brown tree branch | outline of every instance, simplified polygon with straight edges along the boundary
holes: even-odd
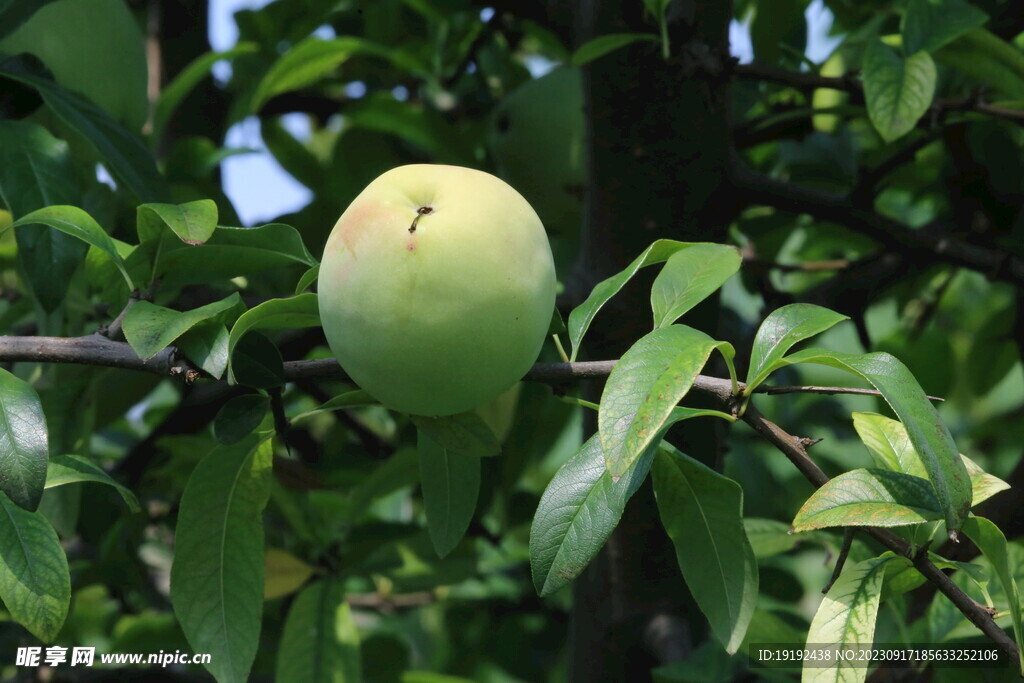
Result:
[[[136,370],[167,376],[184,376],[189,383],[203,374],[186,359],[180,356],[174,347],[168,347],[149,359],[141,359],[128,343],[111,341],[99,334],[80,337],[24,337],[0,336],[0,362],[37,362],[91,365]],[[553,384],[608,377],[617,360],[567,363],[536,363],[522,379],[526,381]],[[287,381],[314,379],[347,379],[346,375],[334,358],[303,361],[288,361],[284,363],[284,376]],[[852,387],[799,386],[762,386],[755,388],[755,393],[774,394],[802,393],[825,394],[882,395],[877,390]],[[698,375],[693,385],[700,390],[731,393],[731,380],[702,375]],[[740,381],[737,385],[741,391],[745,385]],[[928,397],[941,402],[939,397]]]

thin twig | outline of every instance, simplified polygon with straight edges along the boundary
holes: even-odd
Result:
[[[827,584],[822,590],[823,595],[828,593],[828,592],[838,579],[842,572],[850,551],[855,530],[851,527],[847,527],[844,531],[843,545],[837,558],[833,572]]]
[[[851,72],[839,77],[824,76],[811,72],[797,72],[761,64],[738,64],[733,66],[732,73],[737,77],[780,84],[808,91],[821,88],[839,90],[863,98],[863,84],[856,72]],[[976,96],[961,98],[935,98],[931,104],[931,111],[940,116],[948,112],[972,112],[1019,122],[1024,121],[1024,110],[1008,108],[984,102]]]
[[[939,230],[942,224],[938,222],[919,228],[912,228],[899,221],[859,206],[845,195],[829,193],[793,183],[775,179],[759,173],[737,162],[732,169],[733,186],[752,204],[761,204],[800,214],[806,214],[851,228],[895,250],[912,255],[921,255],[934,261],[949,263],[981,272],[991,279],[1006,281],[1018,286],[1024,286],[1024,260],[1010,253],[963,241]]]

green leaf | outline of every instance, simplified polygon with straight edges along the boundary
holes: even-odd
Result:
[[[449,416],[433,417],[411,415],[410,419],[418,429],[443,448],[453,453],[470,457],[487,457],[499,455],[501,451],[500,443],[486,422],[473,410]]]
[[[0,38],[13,32],[33,15],[39,9],[56,0],[0,0]]]
[[[598,420],[600,437],[608,469],[613,478],[621,476],[664,428],[677,404],[687,393],[712,352],[717,348],[725,357],[732,358],[732,347],[726,343],[716,341],[699,331],[682,325],[674,325],[651,332],[636,342],[622,357],[611,372],[602,395]]]
[[[968,30],[980,27],[988,20],[988,15],[983,11],[962,0],[910,0],[903,18],[901,27],[903,48],[906,54],[914,54],[922,50],[932,53],[957,38]]]
[[[784,356],[794,345],[827,330],[836,324],[849,318],[826,308],[810,304],[790,304],[775,310],[763,321],[755,337],[752,347],[750,364],[744,393],[749,396],[755,388],[764,382],[775,367],[776,362]]]
[[[234,349],[241,338],[251,331],[262,329],[290,329],[320,326],[320,322],[317,295],[312,293],[307,293],[288,298],[271,299],[247,311],[238,318],[230,332],[228,348],[233,365]],[[229,378],[233,383],[235,379],[232,364],[229,368]]]
[[[879,40],[868,45],[864,56],[862,74],[869,118],[885,142],[891,142],[911,131],[931,105],[934,96],[937,74],[934,62],[929,52],[918,52],[905,59]]]
[[[200,323],[181,336],[177,341],[177,347],[190,360],[215,379],[220,379],[226,370],[228,363],[228,331],[224,324],[215,320]]]
[[[165,282],[176,284],[204,284],[255,273],[272,268],[300,264],[310,267],[317,265],[316,259],[309,253],[297,231],[291,226],[276,223],[253,228],[236,228],[219,226],[205,244],[192,246],[180,242],[164,244],[157,270],[154,271],[154,277],[162,277]]]
[[[671,324],[722,286],[740,267],[742,260],[738,250],[734,247],[720,244],[696,244],[674,254],[668,260],[652,286],[651,299],[655,327],[660,328]]]
[[[226,402],[218,412],[213,421],[213,429],[214,435],[218,442],[224,445],[230,445],[240,441],[254,432],[258,428],[270,407],[270,402],[267,396],[258,393],[237,396]]]
[[[305,143],[300,141],[286,128],[279,118],[266,118],[260,119],[260,135],[269,152],[285,171],[316,194],[322,191],[331,193],[331,189],[322,189],[331,176],[324,164]]]
[[[948,531],[953,536],[970,509],[972,495],[970,478],[948,429],[912,374],[899,360],[887,353],[846,354],[817,349],[809,349],[792,355],[778,362],[783,364],[814,363],[839,368],[861,376],[877,388],[906,428],[911,442],[923,462],[941,507]]]
[[[147,301],[138,301],[129,308],[123,320],[123,328],[126,339],[139,356],[146,359],[151,358],[198,324],[212,320],[222,323],[232,322],[246,308],[240,296],[237,292],[221,300],[189,311],[180,312],[152,304]]]
[[[452,551],[464,535],[474,515],[480,487],[481,467],[481,458],[462,455],[450,451],[439,445],[423,431],[418,431],[418,446],[421,486],[428,529],[433,546],[439,557],[443,558]]]
[[[394,50],[364,39],[348,36],[326,41],[313,35],[293,47],[274,63],[256,87],[250,107],[250,112],[257,113],[265,103],[276,95],[310,86],[333,73],[335,69],[354,55],[369,55],[391,59]]]
[[[171,572],[170,596],[175,613],[193,651],[210,653],[212,661],[206,666],[218,681],[225,683],[245,681],[258,648],[263,604],[264,562],[264,537],[262,513],[269,497],[272,459],[271,441],[253,435],[234,445],[216,448],[199,463],[189,479],[181,499],[175,537],[175,554]]]
[[[902,422],[874,413],[856,412],[852,414],[855,431],[872,455],[877,464],[890,470],[924,478],[928,477],[924,464],[913,448]]]
[[[40,511],[30,512],[15,504],[5,495],[0,495],[0,597],[13,619],[42,641],[51,643],[57,636],[67,615],[70,601],[70,575],[66,556],[53,527]]]
[[[372,405],[376,405],[377,401],[369,394],[362,390],[353,390],[335,396],[314,409],[297,415],[290,420],[293,424],[298,421],[320,413],[328,412]]]
[[[909,560],[892,555],[885,555],[857,563],[843,572],[824,597],[816,612],[809,629],[806,642],[815,646],[828,645],[855,651],[869,648],[873,642],[878,610],[887,564],[895,561],[909,564]],[[863,681],[868,670],[858,662],[844,658],[831,667],[804,666],[802,681],[810,683],[836,683],[848,681]]]
[[[656,448],[650,447],[616,483],[607,472],[599,437],[594,434],[558,471],[545,489],[533,519],[530,535],[530,560],[534,585],[539,595],[546,596],[566,585],[580,574],[599,551],[618,523],[626,503],[647,477]]]
[[[651,42],[656,43],[660,40],[657,35],[644,33],[621,33],[603,35],[588,41],[578,48],[572,55],[571,62],[573,66],[582,66],[609,53],[638,42]]]
[[[1007,598],[1019,657],[1018,665],[1020,673],[1024,676],[1024,616],[1021,598],[1010,561],[1006,538],[1000,529],[988,519],[973,516],[965,520],[962,529],[991,563]]]
[[[313,266],[303,273],[296,285],[294,293],[296,295],[301,294],[311,287],[314,282],[318,280],[320,266],[318,264]]]
[[[48,455],[48,438],[46,422],[39,396],[33,387],[6,370],[0,369],[0,489],[17,505],[30,511],[37,510],[45,483]]]
[[[743,493],[740,485],[676,450],[662,447],[655,459],[652,470],[655,495],[662,524],[674,544],[678,563],[691,593],[728,653],[735,654],[743,641],[754,610],[758,592],[758,571],[755,556],[746,535],[742,517]]]
[[[137,498],[133,492],[113,479],[97,464],[85,458],[75,455],[57,455],[49,459],[46,476],[45,489],[52,488],[67,484],[83,482],[94,482],[108,485],[116,489],[132,512],[137,512],[141,509]]]
[[[783,522],[767,518],[748,518],[743,519],[745,533],[756,558],[770,557],[789,551],[801,542],[803,538],[792,533],[791,526]]]
[[[887,470],[870,468],[849,471],[830,480],[812,494],[797,513],[793,523],[794,532],[841,526],[865,526],[892,527],[942,519],[942,512],[931,485],[926,479]]]
[[[165,204],[153,203],[140,205],[137,209],[137,220],[139,242],[161,237],[165,228],[169,229],[185,243],[191,245],[203,244],[211,237],[217,225],[218,213],[216,203],[208,198],[181,204]]]
[[[124,278],[130,291],[135,288],[134,284],[126,269],[124,262],[117,249],[113,240],[88,213],[74,206],[63,205],[46,207],[29,213],[13,223],[10,227],[17,227],[25,225],[44,225],[60,231],[97,248],[109,256]]]
[[[269,389],[281,387],[284,383],[283,359],[277,346],[265,335],[259,332],[250,332],[241,338],[232,353],[230,363],[235,383],[259,389]]]
[[[343,582],[328,578],[309,585],[299,594],[290,607],[277,653],[276,680],[294,683],[356,683],[362,680],[360,645],[358,631],[345,597]]]
[[[853,413],[854,424],[856,431],[871,453],[878,465],[894,471],[924,478],[929,478],[925,467],[910,441],[907,431],[903,424],[897,420],[873,413]],[[971,506],[975,506],[999,492],[1011,488],[1006,482],[982,470],[972,459],[960,454],[971,481],[972,497]]]
[[[186,97],[210,72],[215,64],[223,60],[230,60],[238,56],[258,52],[259,46],[253,42],[239,42],[229,50],[218,52],[209,52],[199,56],[191,62],[168,84],[162,90],[154,106],[153,113],[151,138],[158,141],[162,138],[163,132],[178,106]]]
[[[693,244],[663,239],[654,242],[623,271],[597,284],[592,290],[587,299],[570,313],[568,320],[569,339],[572,346],[570,361],[575,361],[583,338],[597,313],[614,295],[618,293],[640,268],[667,261],[673,254]]]
[[[936,59],[966,74],[990,90],[1015,100],[1024,99],[1024,54],[1014,45],[982,28],[975,28],[967,31],[935,53]]]
[[[44,127],[26,121],[0,120],[0,197],[16,218],[49,205],[72,204],[79,201],[80,193],[67,144],[55,138]],[[18,254],[31,290],[46,311],[51,313],[63,302],[73,274],[85,256],[86,247],[62,232],[30,230],[16,230]]]
[[[59,119],[85,137],[97,150],[114,179],[143,201],[160,201],[168,199],[170,193],[165,181],[160,175],[153,158],[140,139],[128,131],[104,111],[82,96],[61,87],[21,56],[0,63],[0,78],[11,79],[35,89],[47,105]]]

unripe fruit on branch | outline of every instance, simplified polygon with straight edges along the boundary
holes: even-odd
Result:
[[[420,164],[399,167],[386,172],[364,189],[341,216],[328,239],[319,274],[319,302],[321,319],[328,342],[343,369],[359,385],[389,408],[418,415],[449,415],[473,409],[508,389],[528,371],[539,353],[550,322],[555,298],[555,273],[550,247],[541,221],[525,199],[504,181],[481,171],[452,166]]]

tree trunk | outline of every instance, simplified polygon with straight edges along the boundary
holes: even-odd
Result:
[[[581,258],[575,277],[575,290],[585,294],[597,282],[621,270],[658,237],[689,241],[724,241],[735,204],[724,195],[731,147],[726,80],[711,76],[728,56],[729,2],[674,2],[670,6],[670,59],[664,59],[660,47],[646,41],[612,53],[589,64],[584,72],[587,131],[588,182]],[[650,668],[684,657],[690,646],[690,630],[706,628],[682,580],[673,547],[660,525],[650,484],[636,493],[608,544],[575,584],[570,650],[570,672],[572,681],[637,681],[650,679]],[[649,294],[653,273],[646,273],[614,299],[598,317],[584,345],[588,356],[613,359],[651,329]],[[575,20],[576,46],[603,34],[658,31],[651,17],[643,17],[643,3],[591,0],[577,4]],[[714,460],[715,442],[707,423],[669,437],[696,458]],[[717,333],[716,305],[688,313],[685,323],[713,334]],[[600,395],[600,386],[590,388],[591,400]],[[596,424],[585,425],[591,434]]]

